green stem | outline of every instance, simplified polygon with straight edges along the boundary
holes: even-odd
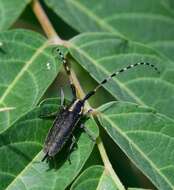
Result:
[[[119,190],[125,190],[124,186],[123,185],[113,169],[108,157],[103,143],[100,137],[98,137],[97,140],[97,142],[96,142],[101,156],[102,160],[103,161],[106,173],[109,173],[113,180],[117,186]]]

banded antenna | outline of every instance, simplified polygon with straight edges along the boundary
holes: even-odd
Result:
[[[64,66],[65,70],[68,75],[70,75],[70,71],[71,72],[66,59],[64,56],[64,55],[59,48],[55,47],[54,49],[53,47],[53,54],[55,52],[57,56],[57,52]]]
[[[53,54],[55,50],[57,56],[57,52],[63,64],[65,70],[68,76],[70,84],[72,91],[75,96],[75,99],[77,95],[76,94],[76,89],[74,83],[73,85],[73,80],[71,76],[71,71],[68,65],[66,58],[65,58],[63,53],[61,52],[59,48],[55,47],[53,50]]]
[[[106,78],[97,85],[94,90],[93,90],[88,93],[87,94],[83,99],[82,101],[86,102],[85,101],[87,100],[97,92],[103,85],[104,84],[106,83],[114,77],[130,69],[134,68],[138,66],[143,65],[151,67],[159,74],[160,74],[160,72],[157,67],[153,64],[151,64],[147,62],[141,62],[137,63],[129,65],[128,66],[121,69],[113,73]],[[74,86],[70,75],[71,72],[66,60],[63,54],[60,50],[59,48],[55,48],[56,51],[59,55],[61,59],[64,66],[65,70],[69,76],[70,78],[70,82],[71,86]]]
[[[128,70],[136,67],[137,66],[143,65],[152,67],[159,75],[160,73],[157,67],[154,67],[156,66],[147,62],[138,62],[140,63],[131,64],[133,65],[128,65],[128,66],[121,69],[116,72],[112,73],[109,77],[106,78],[96,86],[94,90],[90,91],[83,99],[83,101],[85,101],[95,94],[99,88],[101,88],[103,85],[104,84],[106,83],[114,77]]]

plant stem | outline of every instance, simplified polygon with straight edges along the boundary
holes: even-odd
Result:
[[[108,172],[117,186],[119,190],[125,190],[124,186],[123,185],[113,169],[108,157],[104,146],[102,141],[100,137],[98,137],[97,140],[97,142],[96,142],[101,156],[102,160],[103,161],[106,173],[107,174]]]
[[[57,44],[65,44],[62,42],[64,42],[58,35],[55,30],[46,14],[45,13],[41,5],[38,0],[33,0],[32,7],[33,11],[38,19],[45,33],[49,39],[54,39],[54,42],[57,42]],[[106,173],[109,173],[112,178],[115,182],[119,189],[120,190],[126,190],[117,176],[114,171],[107,155],[102,141],[100,137],[98,137],[96,142],[102,159],[103,161]],[[78,96],[79,98],[83,98],[85,95],[85,94],[73,70],[71,70],[71,77],[75,86],[77,90]],[[88,102],[87,102],[85,106],[88,108],[86,109],[90,109],[90,106]],[[65,43],[66,45],[66,42]]]
[[[32,4],[30,5],[32,5],[32,9],[43,29],[45,33],[49,39],[54,39],[54,42],[55,40],[57,44],[63,44],[63,42],[61,38],[60,38],[55,30],[46,14],[39,1],[37,0],[33,0]]]

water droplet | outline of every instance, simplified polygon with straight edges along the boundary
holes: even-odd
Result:
[[[0,42],[0,47],[4,46],[3,45],[3,42]]]
[[[51,64],[52,63],[48,62],[47,62],[46,66],[47,64],[47,69],[50,70],[51,68]]]

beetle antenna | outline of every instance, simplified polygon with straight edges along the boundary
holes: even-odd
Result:
[[[74,97],[75,100],[77,95],[76,93],[76,89],[73,83],[73,80],[71,76],[71,71],[69,66],[68,65],[66,58],[65,59],[64,55],[59,48],[57,48],[57,47],[52,50],[54,51],[53,54],[55,51],[56,55],[58,54],[63,64],[65,71],[68,76],[72,92],[72,93]]]
[[[124,72],[125,71],[126,71],[137,66],[144,65],[152,67],[155,71],[160,74],[160,73],[157,67],[155,67],[155,65],[145,62],[138,62],[140,63],[131,64],[133,65],[128,65],[128,66],[121,69],[116,72],[112,73],[109,77],[105,78],[102,82],[97,85],[95,89],[89,92],[83,99],[83,101],[85,101],[95,94],[97,90],[103,86],[103,84],[105,84],[106,83],[114,77]]]
[[[54,49],[53,47],[53,53],[54,53],[58,54],[62,62],[64,67],[67,74],[68,75],[70,75],[70,71],[71,72],[66,59],[64,56],[64,55],[59,48],[55,47]]]

